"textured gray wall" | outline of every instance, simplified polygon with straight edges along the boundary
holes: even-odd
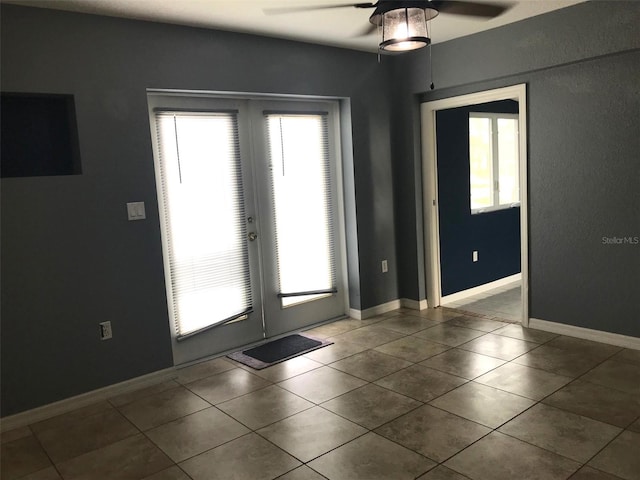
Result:
[[[11,414],[170,366],[171,356],[152,153],[146,101],[146,88],[209,90],[350,97],[354,159],[355,204],[358,240],[349,259],[352,308],[366,308],[398,298],[396,275],[379,273],[380,259],[387,258],[394,273],[395,257],[394,204],[390,161],[389,108],[379,92],[387,90],[387,76],[372,54],[238,34],[14,6],[2,4],[2,90],[75,94],[83,174],[78,176],[2,179],[2,416]],[[147,221],[127,222],[125,202],[146,201]],[[114,339],[105,343],[98,340],[98,323],[107,319],[113,322]],[[348,232],[355,233],[353,222]]]
[[[397,86],[394,97],[393,157],[396,191],[396,221],[404,231],[398,233],[399,295],[417,299],[425,298],[425,290],[416,283],[415,276],[422,276],[422,259],[413,252],[422,252],[421,194],[414,177],[420,174],[419,135],[415,123],[419,101],[427,101],[519,83],[528,84],[528,103],[530,294],[530,315],[535,318],[640,337],[640,304],[636,299],[640,282],[640,245],[603,246],[602,237],[640,236],[640,164],[638,160],[640,121],[640,36],[637,29],[640,22],[640,2],[606,2],[606,13],[601,2],[587,2],[511,25],[433,46],[433,60],[436,91],[428,92],[428,73],[426,51],[393,59],[390,81]]]

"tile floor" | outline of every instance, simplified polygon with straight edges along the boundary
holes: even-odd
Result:
[[[444,307],[452,308],[460,311],[491,316],[492,317],[499,317],[508,321],[521,322],[521,282],[517,281],[500,287],[453,302],[442,303]]]
[[[333,340],[335,344],[258,372],[221,357],[179,370],[178,378],[2,434],[1,479],[53,480],[58,479],[248,480],[379,479],[463,480],[640,479],[640,352],[524,328],[494,319],[464,316],[449,309],[418,311],[401,310],[364,321],[346,319],[312,329],[310,333]]]

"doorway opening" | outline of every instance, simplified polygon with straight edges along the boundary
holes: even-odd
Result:
[[[427,277],[427,297],[430,307],[447,306],[460,310],[528,325],[527,161],[526,138],[526,86],[522,84],[509,87],[424,103],[421,107],[422,124],[425,245],[425,266]]]

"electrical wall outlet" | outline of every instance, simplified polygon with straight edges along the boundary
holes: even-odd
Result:
[[[382,260],[381,265],[382,273],[387,273],[388,271],[388,263],[386,259],[384,260]]]
[[[99,323],[100,329],[100,336],[101,340],[107,340],[112,338],[112,328],[111,323],[110,321],[107,321]]]
[[[127,213],[129,221],[136,220],[141,220],[146,219],[145,205],[144,202],[129,202],[125,205],[127,205]]]
[[[472,260],[473,262],[477,262],[478,260],[478,251],[473,251],[472,254]]]

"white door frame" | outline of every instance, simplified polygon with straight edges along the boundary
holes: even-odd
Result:
[[[526,327],[529,323],[528,287],[529,283],[528,227],[527,132],[527,124],[526,83],[429,102],[421,104],[422,140],[423,204],[425,251],[425,271],[427,283],[427,299],[430,307],[440,306],[442,297],[441,280],[440,246],[437,169],[436,120],[436,112],[440,110],[503,100],[516,100],[519,104],[519,115],[520,197],[521,268],[522,278],[521,296],[522,300],[522,325]]]

